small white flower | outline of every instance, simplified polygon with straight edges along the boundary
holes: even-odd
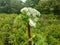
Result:
[[[36,12],[39,17],[41,15],[39,11]]]
[[[36,24],[36,23],[30,19],[29,18],[29,22],[30,26],[34,26],[35,28]]]
[[[27,1],[25,0],[20,0],[24,3]]]
[[[33,12],[32,16],[35,17],[36,17],[36,12]]]
[[[27,15],[30,16],[31,15],[30,12],[27,12]]]

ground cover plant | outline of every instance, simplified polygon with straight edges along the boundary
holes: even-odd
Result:
[[[37,25],[36,25],[37,27],[36,28],[31,27],[32,43],[33,43],[33,45],[60,45],[60,18],[58,18],[59,17],[59,15],[54,15],[54,14],[43,14],[39,17],[39,21],[37,22]],[[20,21],[20,19],[18,18],[17,22],[15,24],[14,21],[16,17],[19,16],[17,14],[0,14],[0,45],[28,45],[28,42],[29,40],[28,40],[28,34],[27,34],[28,32],[26,31],[27,30],[27,26],[25,24],[23,24],[23,22]],[[22,24],[21,24],[22,23]]]

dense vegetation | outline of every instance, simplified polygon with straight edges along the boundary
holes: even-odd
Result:
[[[28,31],[27,27],[29,26],[25,25],[25,21],[24,23],[22,19],[21,21],[20,18],[16,18],[21,14],[20,10],[24,7],[31,7],[37,9],[41,14],[40,18],[39,16],[39,21],[37,23],[36,28],[32,27],[30,27],[31,29],[31,35],[32,41],[32,45],[60,45],[60,0],[27,0],[26,2],[22,2],[22,0],[0,0],[0,45],[28,45],[29,40],[28,37],[28,33],[27,29]],[[25,15],[25,17],[23,16],[21,16],[23,17],[27,19]],[[27,21],[25,19],[23,20]],[[24,15],[23,13],[22,15]]]
[[[60,0],[27,0],[26,3],[24,3],[20,0],[0,0],[0,13],[18,13],[19,14],[20,13],[20,9],[23,7],[32,7],[37,9],[38,10],[42,13],[49,13],[60,14],[59,11],[60,13]]]
[[[42,14],[40,17],[39,21],[37,23],[37,27],[35,28],[31,27],[31,33],[32,39],[33,37],[32,43],[36,45],[60,45],[60,18],[57,17],[60,17],[58,14],[58,16],[53,14]],[[27,26],[23,24],[22,25],[20,20],[18,18],[17,23],[14,24],[14,22],[15,18],[19,15],[15,14],[0,14],[0,45],[28,45],[28,37],[27,30]],[[35,36],[34,37],[34,35],[35,35]]]

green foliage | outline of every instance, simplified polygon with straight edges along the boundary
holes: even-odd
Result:
[[[24,3],[20,0],[0,0],[0,13],[18,13],[19,14],[20,13],[20,9],[24,7],[31,7],[35,8],[41,12],[42,13],[49,13],[47,14],[51,13],[58,14],[60,15],[59,11],[60,13],[60,0],[43,0],[45,1],[41,0],[27,0],[26,3]]]
[[[0,13],[20,13],[20,10],[23,6],[22,2],[19,0],[0,0]]]
[[[28,40],[29,42],[28,37],[28,36],[27,32],[28,34],[27,30],[27,26],[28,25],[24,24],[25,23],[21,21],[21,18],[15,18],[19,15],[15,14],[0,14],[0,45],[28,45]],[[35,44],[36,45],[60,45],[60,22],[58,18],[56,17],[58,17],[56,14],[56,16],[52,14],[46,14],[48,15],[43,14],[42,16],[41,14],[40,20],[39,18],[39,22],[38,20],[36,27],[37,26],[36,28],[31,27],[31,31],[32,41],[33,45]],[[16,20],[16,22],[13,21]],[[35,36],[34,37],[34,35],[35,35]]]
[[[34,6],[36,9],[40,11],[40,12],[46,14],[44,13],[48,14],[50,13],[59,14],[60,15],[59,11],[60,13],[60,5],[59,0],[44,0],[46,1],[40,0],[37,5]]]

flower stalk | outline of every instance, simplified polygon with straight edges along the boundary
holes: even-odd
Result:
[[[30,32],[30,26],[28,22],[28,33],[29,45],[32,45],[32,42]]]

